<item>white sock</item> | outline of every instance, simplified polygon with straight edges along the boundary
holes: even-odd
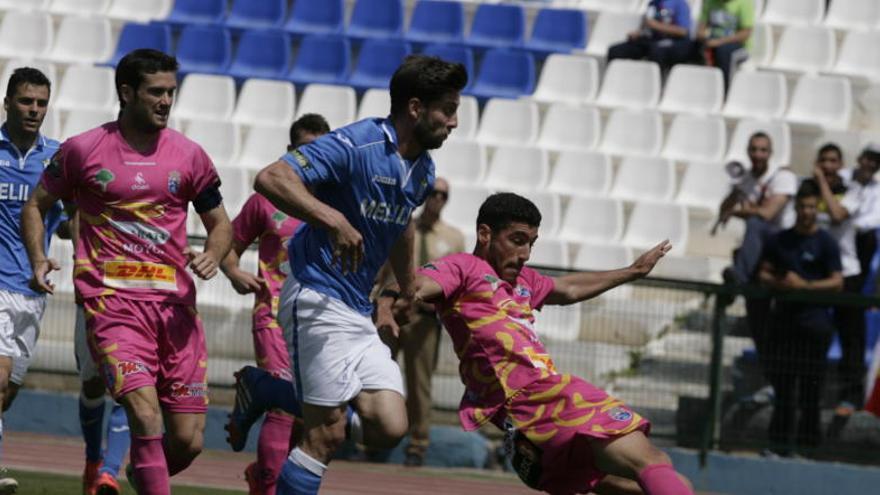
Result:
[[[298,447],[292,450],[289,456],[289,461],[314,474],[319,477],[322,477],[327,468],[327,466],[307,454]]]

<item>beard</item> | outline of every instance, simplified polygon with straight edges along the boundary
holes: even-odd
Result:
[[[414,128],[414,136],[419,145],[426,150],[439,149],[445,140],[446,136],[443,136],[435,134],[433,129],[424,121],[421,118],[416,124]]]

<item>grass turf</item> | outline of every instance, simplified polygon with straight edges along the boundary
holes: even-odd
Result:
[[[19,488],[16,495],[44,495],[77,494],[81,493],[82,487],[80,477],[19,470],[9,470],[9,475],[19,481]],[[246,493],[243,491],[232,491],[213,488],[195,487],[175,485],[173,491],[175,495],[237,494]],[[134,491],[126,481],[120,480],[123,495],[133,495]]]

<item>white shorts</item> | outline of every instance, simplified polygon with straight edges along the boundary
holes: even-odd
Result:
[[[87,340],[84,310],[82,304],[76,304],[76,316],[74,334],[74,348],[77,367],[81,381],[85,382],[99,377],[98,369],[94,361],[88,346]]]
[[[391,390],[405,396],[399,365],[393,360],[389,349],[380,339],[371,319],[357,312],[339,300],[302,286],[292,277],[288,277],[282,289],[280,300],[279,322],[282,326],[290,355],[298,400],[313,405],[331,407],[348,403],[363,390]]]
[[[13,363],[10,381],[18,385],[22,384],[30,362],[33,357],[40,330],[40,321],[45,310],[46,300],[45,296],[28,296],[23,294],[0,289],[0,356],[12,357]]]

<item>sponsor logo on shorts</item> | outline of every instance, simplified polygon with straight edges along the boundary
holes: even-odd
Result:
[[[621,422],[631,420],[633,417],[633,413],[625,408],[618,406],[611,409],[607,412],[608,416],[613,420]]]
[[[146,180],[143,176],[142,172],[137,172],[135,176],[134,182],[135,183],[131,185],[131,189],[137,191],[141,191],[150,189],[150,186]]]
[[[199,397],[203,397],[207,395],[207,387],[205,383],[195,383],[185,384],[180,382],[176,382],[171,385],[171,398]]]
[[[176,171],[171,171],[168,175],[168,183],[167,187],[169,192],[176,195],[179,191],[180,185],[180,173]]]
[[[106,286],[117,288],[135,288],[146,289],[177,290],[176,270],[173,266],[156,263],[125,260],[127,261],[104,261],[104,282]]]
[[[138,373],[147,373],[147,368],[144,364],[139,362],[125,361],[119,361],[116,365],[117,370],[121,376],[126,376]]]
[[[94,177],[100,186],[102,190],[102,192],[106,192],[107,186],[115,179],[115,175],[111,171],[107,169],[101,169]]]

